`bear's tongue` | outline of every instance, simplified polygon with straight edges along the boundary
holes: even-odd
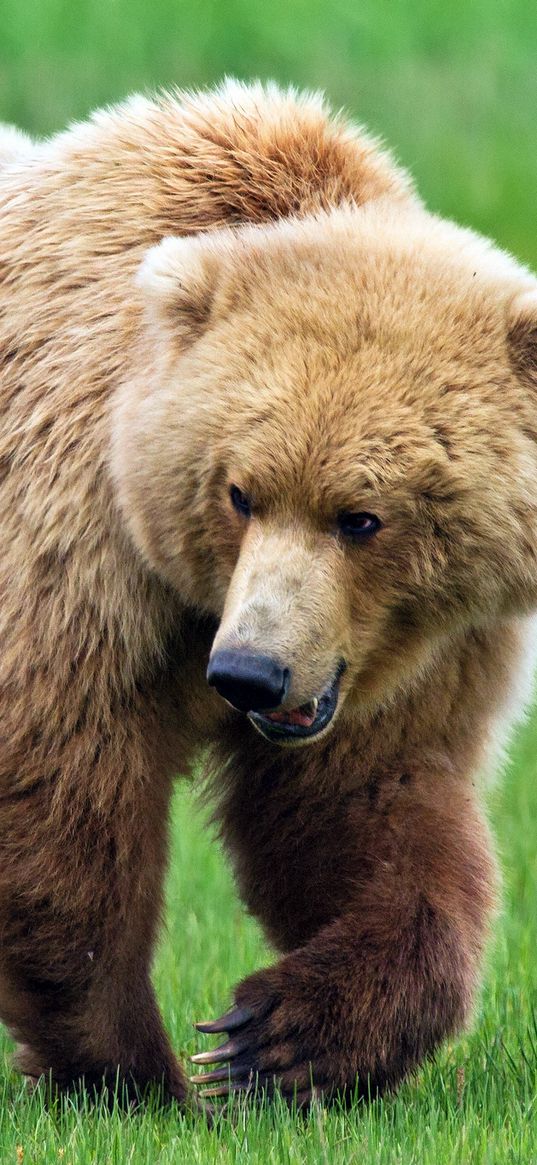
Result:
[[[311,727],[316,717],[317,713],[318,700],[316,698],[294,709],[273,711],[265,713],[266,718],[276,723],[295,725],[307,728]]]

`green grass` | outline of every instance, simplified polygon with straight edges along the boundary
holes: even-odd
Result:
[[[0,118],[17,121],[34,132],[50,132],[74,117],[85,116],[91,107],[117,99],[132,90],[167,85],[199,86],[213,82],[227,72],[247,79],[255,75],[324,89],[336,105],[340,104],[387,138],[414,173],[431,206],[492,235],[526,261],[537,263],[537,232],[534,227],[537,180],[536,116],[537,102],[537,5],[528,0],[326,0],[188,0],[2,0],[0,34]]]
[[[261,76],[324,89],[333,101],[385,137],[412,171],[431,207],[490,234],[525,260],[536,265],[537,109],[537,6],[528,0],[305,0],[189,0],[2,0],[0,35],[0,119],[12,120],[35,133],[47,133],[130,91],[165,85],[203,86],[228,73],[242,77]],[[0,1078],[0,1165],[6,1162],[107,1165],[116,1162],[180,1163],[237,1162],[356,1162],[362,1165],[537,1163],[537,969],[537,844],[537,727],[535,723],[523,732],[508,776],[494,796],[493,812],[505,873],[505,901],[474,1032],[448,1048],[395,1098],[351,1114],[318,1112],[300,1121],[279,1107],[260,1113],[237,1112],[237,1119],[210,1130],[177,1112],[161,1113],[153,1106],[129,1118],[71,1104],[47,1112],[40,1096],[28,1097],[6,1062]],[[243,914],[221,859],[186,791],[177,795],[174,854],[169,882],[169,925],[155,968],[158,993],[174,1043],[185,1055],[196,1048],[191,1020],[216,1013],[226,1004],[234,981],[269,957],[257,928]]]
[[[16,1162],[22,1148],[26,1165],[113,1165],[129,1161],[153,1165],[207,1165],[211,1162],[356,1163],[360,1165],[490,1165],[498,1163],[529,1165],[537,1161],[537,853],[534,824],[537,819],[537,725],[529,724],[521,735],[508,775],[494,795],[493,816],[499,838],[505,884],[504,907],[489,960],[480,1007],[472,1033],[442,1050],[435,1063],[427,1066],[393,1098],[347,1112],[318,1110],[305,1119],[291,1114],[281,1105],[254,1113],[238,1105],[234,1120],[224,1118],[210,1131],[203,1122],[149,1105],[144,1111],[128,1116],[70,1101],[48,1112],[40,1095],[29,1097],[7,1064],[8,1041],[4,1042],[5,1066],[0,1078],[0,1163]],[[203,1046],[203,1038],[194,1035],[191,1021],[221,1013],[235,981],[270,957],[255,923],[246,917],[235,895],[230,875],[188,788],[180,786],[175,804],[174,849],[168,892],[168,927],[158,955],[155,977],[168,1028],[183,1057]]]

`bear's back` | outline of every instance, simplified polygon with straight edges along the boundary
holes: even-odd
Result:
[[[276,86],[227,84],[209,94],[164,96],[154,101],[137,96],[27,150],[24,138],[15,142],[16,164],[0,168],[0,463],[10,464],[12,485],[19,469],[34,500],[29,508],[35,538],[58,545],[50,524],[58,525],[58,506],[50,506],[50,495],[62,496],[61,518],[62,542],[91,528],[105,505],[110,400],[138,341],[141,306],[134,275],[147,248],[169,234],[184,234],[242,222],[259,222],[327,207],[351,199],[360,202],[387,195],[395,200],[414,198],[408,178],[370,138],[329,115],[319,97],[280,91]]]

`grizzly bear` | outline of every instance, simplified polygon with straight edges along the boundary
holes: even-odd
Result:
[[[0,176],[1,555],[0,1015],[19,1045],[19,1064],[30,1077],[49,1076],[58,1087],[121,1085],[135,1097],[151,1083],[182,1102],[190,1093],[163,1026],[149,976],[166,870],[169,807],[174,775],[191,769],[205,751],[214,812],[244,900],[280,953],[279,961],[240,983],[231,1009],[200,1032],[226,1033],[224,1044],[193,1059],[217,1067],[196,1077],[211,1097],[258,1088],[307,1106],[313,1095],[367,1096],[392,1088],[470,1018],[497,880],[477,785],[528,697],[532,639],[530,615],[537,604],[537,282],[528,271],[483,239],[426,211],[408,177],[370,137],[328,114],[319,98],[232,82],[207,95],[134,98],[39,145],[7,135]]]

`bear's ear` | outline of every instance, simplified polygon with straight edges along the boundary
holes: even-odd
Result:
[[[508,331],[508,343],[511,362],[514,370],[520,378],[537,388],[537,286],[535,289],[519,294],[511,304]]]
[[[184,343],[193,342],[207,328],[214,313],[216,294],[221,271],[232,250],[232,231],[217,231],[206,235],[165,238],[148,252],[138,272],[137,283],[144,293],[149,314],[159,322],[165,325]]]

